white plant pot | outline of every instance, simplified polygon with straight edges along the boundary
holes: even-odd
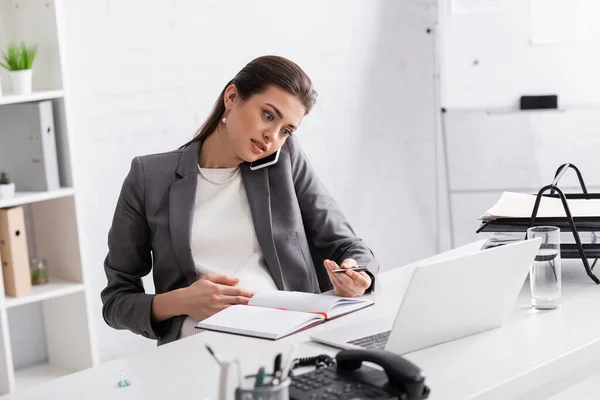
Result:
[[[9,184],[0,184],[0,198],[9,198],[14,196],[15,192],[15,186],[14,182]]]
[[[13,93],[16,94],[30,94],[32,91],[32,70],[9,71],[11,81]]]

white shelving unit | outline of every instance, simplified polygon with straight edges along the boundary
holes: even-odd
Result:
[[[22,389],[32,386],[42,381],[58,378],[71,373],[76,372],[47,363],[43,363],[35,366],[17,371],[15,378],[17,388]]]
[[[33,287],[32,294],[23,297],[15,298],[5,296],[2,275],[0,273],[0,395],[8,393],[96,365],[98,359],[92,322],[89,291],[82,262],[80,246],[80,230],[77,217],[76,196],[70,158],[73,133],[69,129],[69,101],[66,88],[65,53],[61,19],[62,0],[0,0],[0,47],[4,49],[8,43],[24,42],[38,45],[38,54],[33,66],[33,93],[28,95],[12,95],[7,71],[0,70],[3,94],[0,98],[0,107],[13,104],[51,100],[53,107],[58,163],[61,189],[47,192],[17,192],[13,198],[0,200],[0,208],[23,206],[28,221],[27,232],[30,256],[44,258],[47,262],[49,283]],[[22,341],[15,347],[16,339],[22,339],[13,320],[15,315],[28,318],[27,308],[34,305],[41,307],[42,320],[30,322],[43,329],[47,358],[38,364],[15,367],[15,359],[24,351]],[[31,348],[40,348],[32,343]]]
[[[28,102],[45,100],[62,98],[65,93],[61,90],[39,90],[27,95],[22,95],[6,94],[0,97],[0,105],[14,104]]]
[[[16,298],[8,297],[7,296],[5,304],[6,308],[9,308],[32,303],[42,301],[75,293],[85,292],[85,284],[66,281],[61,279],[52,277],[47,284],[35,286],[33,286],[32,293],[28,296]]]
[[[57,190],[45,192],[16,192],[14,197],[6,199],[0,199],[0,208],[7,208],[30,204],[42,201],[72,196],[76,193],[73,188],[62,188]]]

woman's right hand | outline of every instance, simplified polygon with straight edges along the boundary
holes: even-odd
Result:
[[[234,287],[239,281],[239,279],[221,275],[213,275],[207,274],[187,288],[185,290],[184,310],[186,314],[197,320],[203,320],[232,305],[241,304],[247,304],[254,293],[245,289]]]

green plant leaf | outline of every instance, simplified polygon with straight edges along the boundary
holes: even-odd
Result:
[[[14,47],[9,47],[7,55],[7,60],[6,60],[11,70],[17,70],[18,68],[18,58],[17,49]]]
[[[25,52],[26,58],[25,69],[31,69],[34,60],[37,52],[37,46],[32,46]]]
[[[27,69],[27,52],[28,50],[25,44],[25,43],[22,42],[20,48],[19,60],[19,64],[20,70],[24,70]]]
[[[28,47],[23,41],[18,45],[10,44],[6,50],[2,52],[2,58],[5,63],[0,63],[0,67],[4,68],[10,71],[28,70],[31,69],[38,50],[37,45],[31,46]]]

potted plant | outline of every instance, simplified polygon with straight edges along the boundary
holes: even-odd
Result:
[[[15,190],[15,184],[11,182],[6,172],[0,172],[0,198],[8,198],[14,196]]]
[[[7,50],[2,52],[2,62],[0,62],[0,66],[8,70],[10,76],[13,92],[16,94],[28,94],[32,92],[32,65],[37,53],[37,46],[26,46],[23,42],[19,45],[10,45]]]
[[[32,258],[30,261],[32,285],[39,285],[48,283],[48,277],[46,271],[46,260],[41,258]]]

